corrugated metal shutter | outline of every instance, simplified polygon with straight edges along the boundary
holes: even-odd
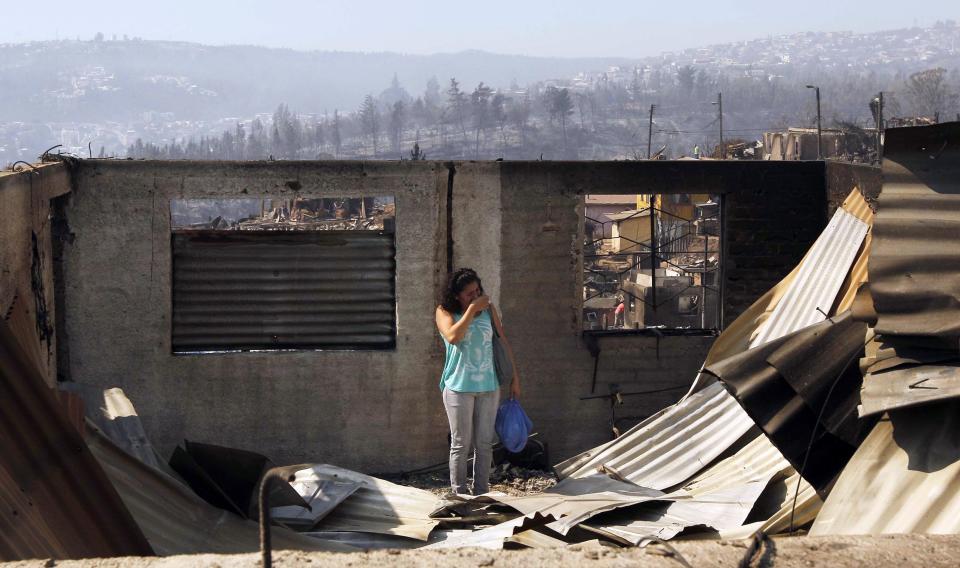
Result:
[[[172,234],[173,266],[173,313],[172,348],[175,353],[273,349],[393,349],[396,337],[395,258],[394,234],[387,232],[359,231],[238,232],[210,231],[185,231]]]

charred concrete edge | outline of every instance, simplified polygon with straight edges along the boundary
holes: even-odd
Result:
[[[454,204],[453,206],[454,185],[456,173],[456,167],[454,162],[446,162],[445,166],[448,172],[447,178],[446,197],[446,268],[447,276],[454,271],[453,264],[455,244],[453,234]]]
[[[51,200],[51,233],[52,263],[54,290],[54,335],[57,347],[57,382],[64,382],[71,381],[70,370],[70,346],[69,337],[66,330],[66,292],[65,287],[66,277],[64,264],[66,248],[74,242],[76,236],[70,228],[67,212],[72,194],[72,193]]]

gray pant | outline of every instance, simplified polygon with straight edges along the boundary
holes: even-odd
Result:
[[[499,400],[499,390],[478,393],[460,392],[443,389],[443,400],[451,430],[451,441],[449,463],[451,486],[454,493],[467,494],[467,463],[471,450],[475,448],[473,479],[473,495],[479,495],[489,491],[489,479],[492,463],[492,448],[494,443],[495,431],[494,427]]]

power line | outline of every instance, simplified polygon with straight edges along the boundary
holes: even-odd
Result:
[[[658,129],[657,133],[680,134],[690,134],[711,133],[716,132],[712,129],[696,130],[676,130]],[[775,131],[780,130],[775,128],[757,128],[753,129],[724,129],[724,133],[749,132],[760,132]]]

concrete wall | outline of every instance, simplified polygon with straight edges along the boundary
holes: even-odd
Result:
[[[75,240],[66,247],[64,266],[66,319],[64,328],[69,341],[69,379],[102,387],[121,386],[137,407],[150,437],[166,457],[183,438],[260,451],[281,462],[324,461],[369,470],[419,467],[439,460],[446,427],[436,383],[442,359],[433,322],[434,292],[446,269],[441,254],[445,231],[443,217],[447,171],[442,165],[407,162],[401,164],[340,162],[306,166],[295,163],[253,163],[233,164],[174,162],[92,161],[83,164],[65,217]],[[171,270],[169,200],[176,198],[255,197],[289,197],[295,194],[305,197],[395,195],[396,201],[398,332],[396,351],[379,352],[332,351],[171,356]]]
[[[0,172],[0,317],[9,325],[14,326],[17,334],[34,357],[48,384],[55,385],[57,369],[55,327],[56,314],[54,292],[54,266],[51,242],[50,200],[70,191],[70,178],[63,164],[47,164],[34,169],[25,166],[22,172]],[[36,236],[36,257],[33,235]],[[39,278],[34,278],[35,271]]]
[[[446,425],[436,383],[444,354],[432,320],[437,295],[449,267],[476,267],[503,316],[523,382],[523,403],[556,461],[609,439],[611,409],[608,399],[580,400],[585,396],[641,391],[616,409],[621,429],[677,400],[693,380],[713,337],[601,336],[596,390],[591,391],[594,359],[580,330],[584,193],[723,193],[728,256],[724,276],[726,322],[791,270],[827,222],[823,163],[789,162],[501,162],[497,163],[369,162],[226,163],[90,161],[81,164],[65,215],[74,242],[64,245],[65,371],[75,381],[124,388],[137,407],[153,442],[166,454],[183,438],[261,451],[279,462],[323,461],[369,471],[398,471],[445,460]],[[176,356],[170,355],[170,198],[285,196],[395,195],[397,206],[398,343],[393,352],[303,352]]]
[[[583,397],[608,394],[613,390],[650,393],[628,397],[616,410],[617,417],[634,417],[617,425],[622,429],[680,399],[691,383],[713,342],[713,337],[621,335],[595,335],[600,350],[596,389],[591,391],[594,361],[581,333],[582,206],[584,194],[722,193],[727,257],[724,271],[725,321],[729,322],[795,267],[827,222],[823,163],[771,162],[648,162],[503,162],[501,166],[501,266],[502,308],[506,331],[516,352],[525,387],[524,405],[558,460],[609,439],[611,410],[608,399],[579,400]]]
[[[832,215],[854,188],[858,188],[869,204],[874,205],[880,193],[882,185],[881,171],[879,167],[853,163],[828,160],[826,164],[826,178],[829,213]]]

